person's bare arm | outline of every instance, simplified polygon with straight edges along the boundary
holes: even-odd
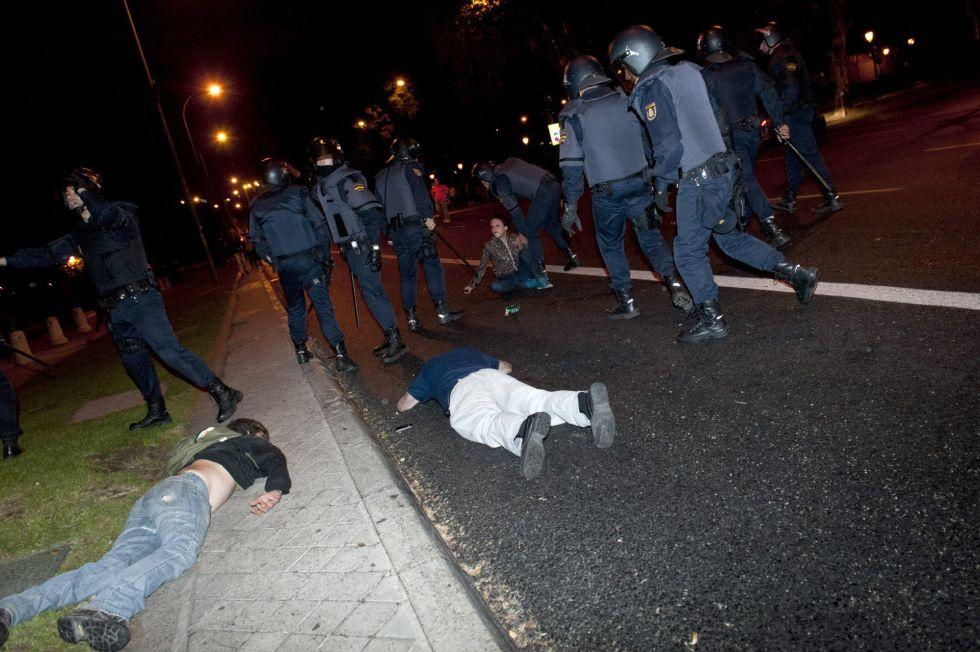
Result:
[[[498,370],[505,374],[510,374],[512,370],[512,365],[504,360],[499,360],[498,366]]]
[[[396,404],[396,411],[400,413],[407,411],[415,407],[420,402],[411,395],[412,394],[406,393],[401,397],[399,398]]]

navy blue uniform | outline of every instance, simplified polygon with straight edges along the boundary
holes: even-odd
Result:
[[[362,173],[344,164],[336,167],[328,175],[315,179],[312,194],[325,215],[331,238],[340,248],[341,253],[358,283],[367,306],[383,330],[387,332],[397,326],[391,304],[382,286],[380,270],[372,270],[370,248],[379,244],[379,236],[385,221],[384,213],[379,202],[369,189]]]
[[[820,153],[813,130],[815,103],[813,99],[806,65],[802,56],[790,40],[782,40],[773,51],[769,66],[770,74],[775,82],[775,86],[781,102],[786,124],[789,124],[791,140],[805,158],[832,188],[833,186],[829,170]],[[788,192],[795,194],[805,174],[803,165],[791,152],[785,151],[785,162]]]
[[[627,220],[632,221],[638,242],[653,267],[662,278],[676,274],[673,256],[659,229],[649,224],[646,211],[653,201],[652,189],[646,178],[649,168],[643,130],[630,112],[628,99],[622,91],[602,85],[586,89],[581,97],[566,104],[559,116],[561,135],[559,162],[562,172],[562,188],[567,206],[575,206],[584,191],[586,177],[590,185],[597,243],[610,277],[610,287],[614,290],[631,290],[631,276],[624,248]]]
[[[217,377],[201,358],[181,345],[175,336],[160,294],[153,286],[139,228],[135,205],[124,202],[109,202],[99,194],[91,191],[81,191],[80,196],[90,214],[90,220],[81,222],[71,233],[43,247],[23,249],[6,258],[8,266],[16,268],[30,268],[63,265],[70,256],[80,256],[84,262],[84,268],[102,298],[101,302],[109,311],[109,327],[127,373],[148,402],[162,399],[159,380],[153,366],[148,347],[170,368],[198,387],[206,389]]]
[[[286,299],[289,331],[293,344],[304,344],[307,338],[307,309],[304,292],[308,295],[317,315],[323,335],[334,347],[345,339],[336,318],[328,290],[330,279],[329,269],[332,264],[329,231],[323,214],[312,201],[306,188],[287,186],[286,188],[271,190],[257,196],[251,203],[249,238],[258,254],[273,263],[278,272],[281,286]]]
[[[511,215],[515,229],[527,237],[529,252],[535,261],[543,264],[544,256],[541,240],[541,230],[547,231],[561,251],[569,249],[568,243],[561,231],[558,221],[558,215],[560,208],[561,186],[552,174],[541,168],[516,157],[510,157],[492,169],[493,178],[489,190],[502,204]],[[526,219],[519,206],[518,196],[531,201]]]
[[[732,193],[734,169],[728,156],[713,104],[698,66],[687,61],[672,65],[660,61],[650,66],[637,82],[630,96],[630,103],[649,135],[653,150],[655,183],[658,192],[666,192],[671,184],[677,183],[676,216],[678,234],[674,242],[674,253],[677,266],[697,305],[717,298],[717,289],[707,256],[708,242],[713,233],[717,243],[726,254],[759,269],[770,271],[783,260],[782,254],[759,240],[734,227],[733,220],[725,218]]]
[[[0,369],[0,443],[9,446],[15,445],[19,436],[22,432],[19,422],[19,408],[17,399],[14,389],[7,376]]]
[[[433,215],[434,207],[425,182],[423,166],[417,161],[394,160],[375,176],[375,190],[385,212],[387,223],[387,233],[396,250],[400,275],[400,286],[403,308],[407,310],[415,308],[417,300],[417,290],[418,266],[421,261],[431,299],[437,304],[444,302],[446,298],[445,272],[433,242],[427,245],[425,255],[423,255],[423,237],[434,237],[424,225],[424,221]]]
[[[760,120],[757,109],[757,100],[761,100],[774,128],[785,124],[782,105],[771,80],[748,56],[743,53],[729,61],[708,63],[702,72],[709,90],[727,114],[733,133],[733,149],[740,162],[740,178],[745,188],[748,207],[760,219],[765,219],[773,215],[773,210],[755,175],[755,166],[760,137]]]

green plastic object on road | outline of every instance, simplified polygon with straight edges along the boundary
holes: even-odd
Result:
[[[521,310],[520,306],[516,304],[512,304],[505,307],[505,316],[510,316],[519,313]]]

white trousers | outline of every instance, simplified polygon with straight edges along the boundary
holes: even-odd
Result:
[[[453,429],[464,438],[496,448],[501,446],[520,457],[522,441],[515,439],[525,419],[532,414],[543,412],[550,414],[552,426],[568,423],[579,426],[590,426],[590,420],[579,410],[578,391],[558,391],[550,392],[532,387],[494,369],[483,369],[467,376],[457,382],[450,395],[450,423]]]

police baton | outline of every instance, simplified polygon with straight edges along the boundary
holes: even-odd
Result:
[[[831,195],[836,194],[829,184],[817,171],[810,162],[806,159],[795,145],[788,139],[783,139],[775,129],[773,130],[778,141],[789,149],[793,154],[806,168],[824,190],[826,194]]]
[[[459,253],[437,230],[433,230],[433,232],[452,252],[468,269],[473,275],[476,275],[476,270],[470,265],[466,259],[462,257]]]
[[[351,284],[353,303],[355,318],[358,329],[360,328],[360,324],[358,302],[357,298],[356,293],[355,281],[352,269],[349,268],[350,278]]]
[[[9,344],[3,336],[0,336],[0,347],[3,347],[18,355],[20,355],[44,367],[50,367],[53,366],[29,353],[27,353]],[[50,379],[56,378],[43,370],[39,370],[39,373]]]

